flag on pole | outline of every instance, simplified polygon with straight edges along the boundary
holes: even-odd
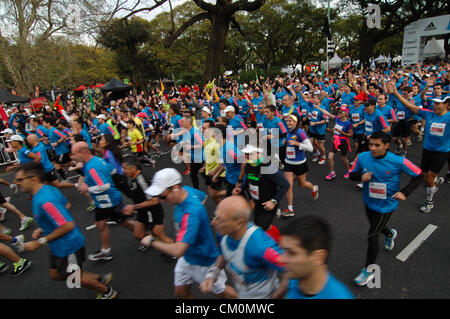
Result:
[[[372,57],[370,67],[373,71],[376,67],[375,65],[375,61]]]
[[[60,112],[65,109],[63,107],[60,103],[60,97],[61,97],[59,94],[54,104],[54,107]]]
[[[5,111],[4,109],[4,105],[1,105],[0,108],[0,115],[2,120],[6,126],[9,124],[7,124],[9,121],[8,116]]]
[[[161,88],[161,92],[160,90],[159,96],[162,96],[164,93],[164,86],[162,80],[160,80]]]
[[[92,91],[90,87],[88,89],[88,94],[91,106],[91,111],[95,111],[95,107],[92,95]]]
[[[388,68],[390,72],[391,69],[391,65],[392,59],[390,55],[390,52],[389,55],[388,59],[389,63],[388,61]]]

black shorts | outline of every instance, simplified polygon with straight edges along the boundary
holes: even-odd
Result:
[[[343,156],[346,156],[349,149],[349,147],[347,141],[341,139],[340,142],[339,149],[336,149],[336,148],[333,142],[332,146],[333,144],[331,153],[336,153],[341,152],[339,153]]]
[[[267,231],[275,218],[278,207],[278,205],[275,206],[273,210],[269,211],[265,210],[264,207],[260,201],[255,201],[254,215],[254,219],[255,225],[260,227],[261,228],[265,231]]]
[[[54,170],[52,170],[44,174],[44,176],[43,180],[49,182],[47,183],[51,183],[59,179],[57,177]]]
[[[308,134],[309,137],[312,138],[313,138],[319,141],[320,142],[324,141],[325,139],[325,135],[321,135],[314,133],[310,131]]]
[[[308,172],[308,165],[306,161],[304,163],[296,165],[291,164],[287,163],[284,164],[284,171],[287,172],[293,172],[296,176],[300,176],[303,175]]]
[[[108,219],[112,221],[114,221],[118,223],[122,223],[124,220],[128,218],[128,216],[122,214],[121,211],[124,206],[122,205],[124,204],[120,204],[114,207],[104,209],[98,208],[96,206],[95,213],[95,220],[96,222],[101,221]]]
[[[423,149],[421,161],[421,168],[423,172],[426,172],[431,171],[437,174],[439,174],[440,171],[445,164],[449,157],[449,152],[443,152],[429,151],[425,149]]]
[[[1,205],[7,202],[6,200],[0,192],[0,205]]]
[[[163,209],[161,205],[155,205],[150,208],[139,210],[137,211],[136,220],[141,223],[143,223],[146,227],[146,228],[150,230],[154,228],[154,226],[159,225],[163,225],[164,223],[164,213]]]
[[[353,137],[353,141],[354,139],[355,143],[357,143],[361,145],[363,142],[365,138],[364,139],[364,134],[354,134]]]
[[[48,149],[46,150],[47,154],[47,155],[50,161],[53,162],[56,160],[56,154],[54,150],[52,149]]]
[[[392,136],[395,137],[401,137],[405,138],[410,137],[411,133],[411,124],[408,122],[399,122],[393,127],[392,132]]]
[[[217,190],[221,190],[225,179],[224,177],[218,177],[217,181],[214,183],[212,182],[212,178],[211,176],[203,175],[203,176],[205,179],[205,185],[207,186],[211,186],[212,189]]]
[[[232,192],[236,185],[231,183],[227,181],[226,182],[227,186],[226,193],[226,197],[231,196],[232,194]]]
[[[71,162],[70,153],[65,153],[56,156],[55,163],[60,164],[65,164]]]
[[[85,247],[83,246],[77,251],[67,256],[63,257],[58,257],[50,254],[50,268],[55,269],[64,277],[68,277],[74,270],[72,267],[72,272],[68,272],[68,265],[77,265],[81,271],[82,269],[82,264],[85,260]]]

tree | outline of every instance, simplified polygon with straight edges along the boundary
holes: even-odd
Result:
[[[365,14],[368,5],[372,4],[376,4],[380,6],[382,16],[381,23],[381,29],[372,28],[368,29],[365,18],[359,28],[359,52],[360,60],[364,62],[368,62],[370,57],[374,56],[374,51],[375,45],[384,39],[391,37],[399,33],[403,32],[405,26],[419,19],[439,15],[450,11],[450,4],[448,1],[424,0],[400,0],[396,1],[384,0],[351,0],[349,2],[358,6],[361,14]]]
[[[128,20],[117,19],[109,26],[102,28],[98,38],[99,44],[106,48],[110,49],[115,53],[117,66],[121,75],[130,77],[133,84],[138,87],[146,91],[146,85],[152,74],[157,73],[156,63],[155,59],[152,55],[146,48],[145,44],[150,40],[150,22],[138,17],[134,17]]]
[[[239,0],[234,2],[231,0],[216,0],[215,4],[211,4],[201,0],[193,0],[196,5],[203,11],[192,17],[176,30],[173,27],[173,31],[166,41],[166,47],[170,47],[175,39],[176,39],[185,31],[194,24],[207,18],[211,23],[211,27],[207,57],[204,72],[204,80],[210,80],[214,78],[218,78],[220,74],[220,68],[223,62],[224,51],[226,38],[231,23],[239,28],[239,27],[234,15],[237,11],[244,11],[249,12],[257,10],[264,5],[265,0],[255,0],[250,2],[247,0]]]

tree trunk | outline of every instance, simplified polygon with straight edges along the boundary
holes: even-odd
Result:
[[[373,36],[365,23],[363,23],[363,25],[359,33],[359,58],[362,64],[363,63],[368,63],[371,57],[373,57],[373,53],[376,42],[375,41],[374,36]]]
[[[220,13],[214,16],[212,20],[212,27],[209,44],[206,64],[204,72],[204,81],[210,81],[215,78],[218,79],[220,75],[220,69],[223,62],[224,49],[226,37],[229,27],[230,21],[230,17],[224,14]]]

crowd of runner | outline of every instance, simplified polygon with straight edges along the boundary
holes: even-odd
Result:
[[[181,298],[192,297],[190,290],[193,283],[199,284],[202,292],[229,298],[353,298],[351,292],[328,271],[327,262],[331,241],[331,228],[325,219],[314,215],[300,216],[301,206],[294,210],[294,182],[310,190],[313,200],[319,200],[319,185],[340,176],[353,181],[360,188],[369,224],[367,258],[354,283],[363,287],[375,277],[368,267],[376,262],[381,233],[386,251],[393,249],[397,231],[387,225],[400,200],[405,200],[419,185],[426,184],[427,195],[419,212],[429,214],[438,204],[432,199],[442,182],[450,183],[450,63],[359,71],[351,69],[328,75],[312,74],[305,76],[292,75],[243,83],[235,81],[212,81],[201,89],[197,86],[173,88],[117,98],[109,94],[91,103],[86,96],[78,104],[73,97],[60,97],[55,108],[48,105],[39,112],[28,114],[21,108],[13,108],[9,114],[9,127],[2,132],[10,153],[16,153],[18,161],[6,169],[15,172],[14,182],[0,181],[16,192],[31,193],[33,217],[25,215],[0,194],[0,205],[15,214],[20,221],[20,231],[25,231],[34,221],[38,226],[29,240],[0,224],[0,274],[13,265],[12,275],[18,276],[31,267],[31,260],[18,256],[24,251],[31,251],[48,244],[50,248],[50,277],[55,280],[63,280],[71,274],[70,265],[82,266],[85,259],[85,239],[70,213],[70,204],[59,189],[75,188],[91,201],[87,211],[92,212],[99,235],[99,250],[86,256],[92,262],[114,259],[110,241],[109,223],[119,224],[131,232],[139,250],[157,249],[167,262],[177,261],[174,271],[175,296]],[[110,299],[117,297],[117,291],[109,285],[113,274],[94,274],[82,270],[81,285],[97,292],[97,298]],[[169,157],[176,163],[184,163],[183,173],[172,167],[155,172],[151,180],[143,174],[145,167],[154,168],[157,160],[169,161]],[[161,202],[174,207],[176,238],[169,238],[164,229],[164,208]],[[412,140],[423,144],[421,163],[417,165],[408,160],[408,150]],[[328,165],[330,172],[321,180],[308,180],[307,173],[315,165]],[[273,224],[276,217],[293,219],[287,228],[278,230]],[[203,206],[209,197],[216,206],[214,216]],[[335,171],[335,160],[338,153],[346,170],[339,172]],[[412,178],[406,186],[400,188],[400,176],[403,172]],[[183,185],[183,175],[190,176],[192,186]],[[71,170],[80,175],[77,181],[70,181]],[[199,190],[202,177],[208,190]],[[134,204],[123,205],[125,196]],[[16,254],[6,243],[18,248]]]

